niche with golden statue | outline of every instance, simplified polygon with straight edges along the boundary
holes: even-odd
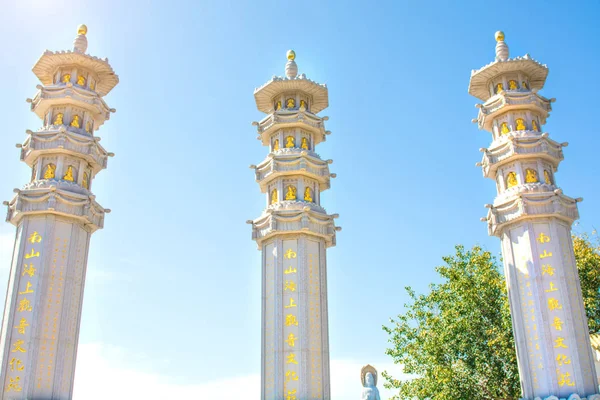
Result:
[[[82,178],[82,187],[89,190],[90,189],[89,184],[89,176],[88,172],[84,172]]]
[[[307,187],[306,187],[304,191],[304,201],[309,202],[313,202],[313,199],[312,192],[311,188]]]
[[[293,185],[289,185],[286,187],[285,200],[296,200],[297,198],[297,188]]]
[[[295,99],[293,98],[288,98],[286,101],[286,107],[287,109],[291,109],[295,108]]]
[[[63,175],[62,179],[66,181],[72,182],[75,181],[75,169],[72,165],[68,165],[64,175]]]
[[[295,146],[295,138],[292,136],[287,136],[286,138],[286,142],[285,147],[288,148],[294,148]]]
[[[274,151],[276,151],[280,149],[279,138],[278,140],[277,138],[273,140],[272,149]]]
[[[52,123],[52,125],[63,125],[63,117],[64,117],[63,113],[59,112],[56,115],[55,113],[54,119]]]
[[[506,179],[506,188],[511,188],[518,185],[517,176],[518,175],[514,172],[509,172]]]
[[[79,115],[75,114],[72,118],[70,124],[70,126],[76,128],[80,128],[81,126],[81,118]]]
[[[545,168],[544,173],[544,182],[547,184],[552,185],[553,183],[552,177],[551,173],[547,170]]]
[[[272,190],[270,194],[270,204],[274,204],[278,202],[279,200],[278,195],[278,191],[276,188]]]
[[[532,168],[528,168],[526,169],[525,182],[528,183],[538,183],[539,181],[538,174],[536,170]]]
[[[527,130],[527,128],[525,124],[525,120],[522,118],[517,118],[515,122],[516,122],[516,130],[518,131],[522,131]]]
[[[305,150],[309,150],[309,139],[306,137],[302,137],[301,140],[301,148]]]
[[[44,168],[43,175],[43,179],[54,179],[55,177],[56,169],[56,165],[52,163],[48,163]]]

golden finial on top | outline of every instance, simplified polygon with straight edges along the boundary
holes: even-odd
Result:
[[[78,30],[77,31],[78,35],[86,35],[87,33],[87,26],[84,24],[82,24],[78,26]]]
[[[503,31],[498,31],[495,33],[495,37],[496,41],[504,41],[505,36]]]
[[[287,59],[291,61],[295,60],[296,55],[294,50],[288,50],[287,53]]]

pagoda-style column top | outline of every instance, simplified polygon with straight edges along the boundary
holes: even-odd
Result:
[[[537,90],[542,89],[545,83],[548,72],[548,67],[534,60],[528,53],[521,57],[509,58],[509,49],[504,40],[506,35],[501,31],[497,31],[495,37],[497,42],[496,49],[496,57],[494,61],[477,70],[472,70],[471,75],[468,92],[482,101],[486,101],[495,94],[490,88],[490,82],[495,78],[503,74],[513,72],[520,72],[528,77],[528,88],[532,90]]]
[[[96,82],[94,89],[100,96],[105,96],[118,84],[119,80],[109,63],[107,58],[103,59],[86,54],[87,46],[87,27],[84,25],[80,25],[77,32],[77,36],[74,41],[74,50],[60,51],[53,52],[47,49],[34,66],[32,70],[38,78],[44,85],[61,84],[66,84],[57,80],[56,77],[59,68],[71,65],[85,69],[95,74]]]
[[[287,93],[300,92],[310,98],[309,103],[309,108],[312,113],[316,114],[328,107],[328,90],[326,84],[320,84],[309,79],[303,74],[298,75],[298,68],[295,59],[296,55],[293,50],[288,50],[287,55],[288,61],[285,68],[286,77],[273,76],[272,79],[260,87],[255,89],[254,95],[257,107],[260,111],[268,114],[278,110],[277,102],[280,101],[276,97]],[[302,102],[294,100],[294,104],[288,104],[280,103],[279,107],[287,109],[302,109]]]

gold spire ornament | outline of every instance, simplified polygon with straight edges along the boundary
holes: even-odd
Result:
[[[497,31],[495,34],[495,38],[497,42],[502,41],[504,41],[505,37],[505,35],[503,31]]]
[[[296,56],[296,54],[294,50],[288,50],[286,54],[288,60],[290,61],[294,61]]]
[[[85,24],[82,24],[78,26],[77,33],[79,35],[86,35],[87,33],[88,28],[87,27]]]

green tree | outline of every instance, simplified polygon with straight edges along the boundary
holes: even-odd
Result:
[[[491,254],[477,246],[468,251],[462,246],[456,246],[454,255],[442,258],[446,264],[436,268],[442,283],[430,285],[430,293],[418,295],[410,287],[406,288],[410,298],[410,303],[405,305],[405,313],[390,321],[392,325],[382,327],[389,335],[390,347],[385,352],[393,358],[395,363],[403,365],[405,373],[413,375],[414,379],[398,380],[383,371],[386,387],[398,389],[398,393],[393,399],[431,398],[436,399],[474,399],[497,400],[520,399],[520,386],[505,282],[499,263]],[[572,237],[591,334],[599,331],[600,325],[600,248],[597,239],[593,244],[586,235]]]

